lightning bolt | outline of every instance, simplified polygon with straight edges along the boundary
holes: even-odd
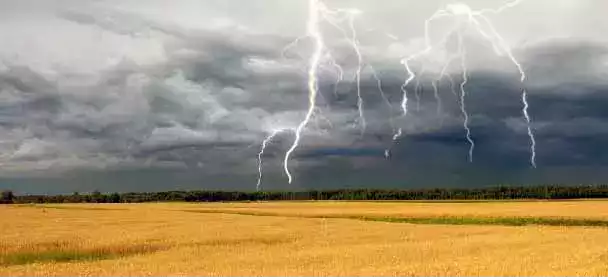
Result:
[[[432,51],[434,47],[431,43],[430,38],[430,24],[432,21],[444,16],[448,15],[446,11],[440,10],[434,13],[431,17],[425,20],[424,27],[424,36],[425,48],[419,52],[413,54],[401,60],[401,63],[404,67],[408,77],[405,80],[401,87],[402,95],[401,107],[402,113],[402,117],[407,117],[408,113],[408,96],[407,87],[417,76],[412,69],[410,65],[410,62]],[[403,132],[402,128],[399,128],[393,136],[393,142],[395,142],[402,136]],[[439,44],[447,42],[448,36],[444,36]],[[388,156],[390,151],[390,147],[389,150],[385,150],[385,156]]]
[[[293,129],[283,128],[285,129],[276,129],[271,132],[262,142],[260,150],[258,154],[258,178],[256,186],[256,191],[260,191],[260,188],[263,175],[262,166],[262,157],[269,143],[278,135],[284,132],[289,131],[293,131]]]
[[[409,63],[419,57],[428,54],[436,47],[431,44],[430,37],[430,26],[433,21],[445,17],[459,17],[464,16],[467,18],[468,26],[474,27],[477,32],[490,43],[497,54],[502,50],[516,67],[520,75],[520,81],[522,85],[522,94],[521,98],[523,104],[522,113],[526,122],[527,128],[527,132],[530,142],[530,162],[532,167],[536,167],[536,142],[531,125],[531,119],[528,111],[529,105],[527,99],[527,92],[525,88],[526,75],[521,65],[514,56],[511,50],[489,19],[483,14],[490,13],[497,14],[522,2],[524,0],[516,0],[494,9],[484,9],[476,11],[471,9],[468,5],[462,3],[448,4],[445,9],[438,10],[427,19],[424,24],[424,36],[425,48],[419,52],[413,54],[405,58],[401,61],[405,68],[408,76],[401,88],[403,93],[401,108],[403,112],[403,117],[407,116],[407,86],[417,77]],[[474,144],[470,136],[470,130],[468,127],[468,116],[465,107],[464,101],[466,94],[465,87],[467,80],[466,65],[464,59],[465,52],[462,39],[461,28],[456,28],[459,39],[459,45],[461,57],[461,67],[463,71],[463,81],[460,86],[461,90],[460,104],[465,120],[464,126],[467,134],[466,137],[471,145],[469,153],[469,160],[472,161],[472,151]],[[399,129],[393,137],[394,142],[402,135],[402,129]],[[454,31],[453,30],[443,37],[440,43],[445,42]],[[482,21],[489,30],[489,33],[483,30],[482,25]]]
[[[468,158],[469,162],[473,162],[473,153],[475,146],[475,144],[471,137],[471,132],[469,126],[469,118],[468,114],[466,110],[465,103],[466,92],[465,87],[468,81],[468,71],[466,65],[466,50],[464,46],[463,41],[462,34],[459,33],[458,37],[459,51],[461,58],[462,81],[460,85],[460,92],[461,90],[460,99],[460,107],[464,118],[463,123],[463,127],[466,132],[466,138],[470,146],[468,154]]]
[[[507,8],[513,7],[521,2],[521,0],[517,0],[507,4],[504,6],[495,10],[483,10],[476,15],[489,25],[490,30],[494,37],[498,40],[500,48],[502,48],[506,53],[508,57],[511,61],[516,67],[519,72],[520,76],[520,81],[522,85],[522,93],[521,97],[523,106],[522,113],[524,117],[526,122],[527,132],[530,142],[530,153],[531,151],[530,161],[531,165],[535,168],[537,167],[536,162],[536,142],[534,134],[532,130],[531,124],[531,120],[530,116],[528,112],[529,104],[527,100],[527,92],[525,85],[526,75],[521,64],[517,61],[512,52],[500,34],[498,33],[493,25],[488,18],[483,15],[483,11],[489,12],[498,13]]]
[[[307,86],[309,95],[308,99],[309,105],[305,118],[300,122],[295,131],[295,138],[292,145],[287,151],[284,158],[284,170],[288,178],[288,182],[291,184],[293,179],[288,166],[289,158],[298,146],[301,139],[301,135],[303,130],[309,122],[314,112],[316,105],[316,100],[318,92],[318,83],[317,74],[324,48],[325,48],[325,43],[319,27],[320,20],[319,16],[320,10],[319,8],[320,4],[318,0],[309,0],[309,10],[307,26],[307,35],[313,40],[314,44],[313,52],[309,60],[308,81]]]
[[[409,64],[430,53],[440,45],[445,45],[452,34],[456,33],[458,37],[458,55],[450,57],[444,65],[438,77],[432,80],[433,94],[437,103],[437,113],[443,124],[443,118],[441,114],[443,104],[438,90],[438,85],[444,77],[449,80],[452,93],[459,97],[460,107],[464,118],[463,127],[466,132],[466,138],[470,145],[468,161],[472,162],[475,144],[471,136],[471,131],[469,127],[469,118],[465,102],[467,94],[465,88],[469,79],[466,63],[466,51],[462,34],[462,22],[452,29],[436,43],[431,42],[431,26],[434,21],[447,17],[452,18],[466,18],[467,27],[473,27],[484,39],[490,43],[497,55],[502,56],[503,52],[516,67],[520,74],[520,81],[522,85],[522,113],[526,121],[531,153],[530,162],[536,168],[536,142],[531,126],[531,120],[528,110],[527,92],[525,88],[526,75],[523,69],[502,37],[485,14],[489,13],[496,14],[519,4],[523,0],[516,0],[494,9],[473,10],[465,4],[459,3],[446,5],[444,9],[439,9],[424,21],[424,49],[400,60],[405,69],[406,77],[400,88],[402,95],[400,105],[402,118],[408,118],[408,86],[416,80],[415,90],[418,110],[420,106],[420,97],[419,90],[422,86],[420,76],[424,74],[425,69],[418,73]],[[341,32],[356,54],[357,65],[354,74],[354,81],[356,85],[357,103],[361,136],[365,133],[367,126],[365,117],[361,86],[363,68],[369,67],[374,78],[381,96],[391,113],[389,120],[393,133],[392,141],[394,145],[403,134],[403,128],[395,128],[392,116],[392,106],[382,87],[382,82],[377,73],[372,66],[364,63],[357,32],[355,26],[355,17],[361,11],[350,9],[342,9],[332,10],[319,0],[308,0],[308,12],[306,28],[306,35],[298,38],[283,49],[282,55],[285,56],[285,51],[298,44],[301,39],[308,38],[312,43],[312,52],[308,58],[306,73],[307,77],[308,107],[304,117],[296,127],[287,129],[278,129],[274,131],[263,141],[261,150],[258,154],[258,162],[259,176],[256,188],[259,188],[262,177],[262,165],[261,158],[266,147],[278,134],[289,130],[294,132],[295,137],[292,144],[285,153],[283,164],[284,171],[288,178],[288,182],[292,183],[293,177],[289,169],[289,160],[301,142],[303,132],[313,118],[324,119],[331,125],[329,119],[323,117],[317,104],[318,98],[323,96],[319,92],[319,74],[326,64],[332,68],[336,78],[333,94],[338,95],[338,84],[344,80],[344,70],[333,58],[327,46],[321,31],[321,23],[328,23]],[[460,85],[460,96],[456,93],[454,81],[450,75],[446,74],[447,68],[458,56],[460,60],[460,67],[462,71],[462,81]],[[385,157],[390,157],[391,147],[385,150]],[[395,35],[385,34],[391,39],[398,40]],[[344,23],[349,28],[342,28]]]
[[[362,134],[364,133],[366,126],[363,107],[363,101],[361,93],[361,73],[363,65],[363,59],[359,47],[356,30],[354,24],[354,17],[361,12],[353,9],[346,10],[342,9],[338,10],[331,10],[318,0],[308,0],[307,36],[312,40],[314,45],[312,53],[309,59],[309,66],[307,74],[308,81],[307,83],[309,107],[304,118],[295,129],[295,138],[290,148],[286,151],[283,164],[285,173],[288,178],[288,182],[292,183],[293,177],[289,169],[289,159],[300,143],[303,131],[309,123],[315,112],[319,88],[318,72],[323,60],[323,55],[326,50],[326,44],[320,29],[320,24],[322,20],[332,25],[342,32],[353,48],[357,56],[358,64],[355,74],[355,79],[358,99],[357,103]],[[343,70],[333,59],[328,52],[330,64],[337,70],[338,78],[336,85],[343,79]],[[340,27],[339,23],[347,19],[350,34]],[[336,88],[333,93],[337,93]]]
[[[362,55],[359,48],[359,43],[357,39],[357,35],[356,30],[354,26],[354,14],[356,13],[351,13],[348,21],[352,36],[351,42],[352,46],[355,51],[357,58],[358,63],[355,74],[356,82],[357,99],[357,104],[359,115],[361,122],[361,134],[363,135],[366,129],[367,125],[365,118],[364,113],[363,101],[361,93],[361,75],[363,60]]]
[[[361,89],[361,75],[363,67],[363,56],[360,50],[359,43],[355,26],[355,17],[362,12],[358,10],[352,9],[345,9],[331,10],[321,3],[319,9],[320,14],[323,19],[341,32],[352,48],[355,52],[357,59],[357,65],[355,71],[355,79],[357,98],[357,105],[359,116],[359,122],[361,129],[361,134],[362,136],[365,132],[367,125],[364,113],[363,101]],[[347,23],[349,30],[348,32],[338,24],[342,21],[347,21]],[[343,72],[339,66],[333,60],[332,64],[340,69],[341,78],[342,78]],[[345,18],[340,17],[345,15]]]

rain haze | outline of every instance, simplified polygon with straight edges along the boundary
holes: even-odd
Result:
[[[265,138],[280,128],[297,128],[309,108],[308,73],[314,42],[307,35],[308,0],[243,0],[51,1],[8,0],[0,2],[0,186],[18,193],[70,193],[76,191],[147,191],[195,189],[255,190],[258,177],[258,154]],[[524,0],[498,13],[484,14],[503,39],[497,48],[470,24],[449,35],[456,25],[467,21],[465,13],[440,18],[429,23],[429,40],[433,43],[446,42],[409,64],[417,77],[406,86],[408,114],[402,115],[403,85],[409,74],[401,60],[425,49],[425,20],[455,1],[324,1],[329,10],[351,9],[362,11],[352,20],[362,60],[360,88],[363,118],[358,108],[356,77],[358,65],[357,51],[351,46],[348,21],[319,23],[323,39],[336,64],[325,63],[316,74],[319,81],[315,114],[301,134],[301,141],[288,162],[294,182],[289,183],[282,162],[295,137],[292,131],[278,133],[268,144],[262,156],[262,189],[279,189],[473,187],[503,184],[588,184],[608,181],[608,63],[607,18],[608,2],[601,0]],[[467,70],[466,105],[470,137],[475,144],[471,163],[460,101],[463,72],[459,58],[446,67],[446,78],[437,79],[447,60],[460,50],[457,33],[462,35]],[[474,11],[499,8],[509,1],[477,1],[457,5]],[[522,86],[527,90],[529,126],[522,113]],[[532,167],[529,128],[534,133],[536,168]],[[521,65],[527,77],[524,83],[506,48]],[[337,83],[338,67],[342,67],[343,79]],[[402,136],[392,140],[399,128]],[[383,153],[390,148],[389,159]]]

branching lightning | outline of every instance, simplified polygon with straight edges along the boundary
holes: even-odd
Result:
[[[278,135],[284,132],[289,131],[293,131],[293,129],[277,129],[272,131],[270,135],[265,138],[262,143],[261,146],[260,150],[258,154],[258,178],[256,186],[256,191],[260,191],[260,188],[263,175],[262,164],[262,157],[269,143]]]
[[[517,5],[523,0],[515,0],[495,9],[484,9],[475,11],[465,4],[461,3],[451,4],[447,5],[445,9],[441,9],[437,11],[426,20],[424,26],[424,34],[425,48],[421,51],[402,59],[402,63],[405,67],[408,76],[402,86],[403,95],[402,106],[403,116],[407,116],[407,86],[417,77],[410,65],[410,62],[431,52],[436,47],[431,44],[430,37],[430,25],[434,21],[444,17],[453,17],[458,18],[465,17],[469,27],[473,27],[478,33],[490,43],[497,54],[504,52],[516,67],[520,74],[520,81],[522,84],[522,101],[523,105],[522,112],[527,125],[527,131],[530,141],[530,162],[533,167],[536,167],[536,144],[534,135],[531,126],[531,119],[528,112],[527,92],[524,85],[526,76],[521,65],[514,57],[511,50],[497,31],[491,22],[484,14],[489,13],[497,14],[507,9]],[[466,94],[464,87],[467,81],[466,65],[463,56],[465,52],[462,37],[462,28],[457,28],[456,30],[459,37],[459,45],[461,57],[461,67],[463,71],[463,83],[461,83],[461,92],[460,103],[464,118],[464,125],[467,140],[471,145],[469,153],[469,160],[472,161],[472,153],[474,145],[468,125],[468,115],[466,111],[464,102]],[[439,44],[443,44],[454,31],[444,35]],[[394,142],[403,134],[400,128],[394,136]],[[483,30],[482,25],[489,29],[489,33]],[[445,67],[441,74],[442,77],[445,72]],[[435,88],[436,83],[432,84]]]
[[[302,132],[307,125],[314,114],[315,110],[319,87],[318,72],[322,62],[323,53],[327,51],[326,46],[320,27],[321,19],[335,27],[342,32],[349,42],[357,55],[358,65],[355,72],[355,79],[357,90],[358,101],[357,103],[362,134],[366,128],[361,90],[361,73],[363,65],[363,59],[359,47],[356,29],[354,25],[354,17],[361,12],[357,10],[331,10],[318,0],[309,0],[309,9],[307,27],[307,36],[312,40],[314,45],[312,54],[309,60],[308,79],[309,107],[304,119],[300,123],[295,130],[295,138],[293,144],[287,151],[284,158],[284,170],[290,184],[294,180],[290,172],[288,163],[291,156],[300,143]],[[343,79],[343,70],[334,60],[330,58],[330,63],[338,71],[338,78],[337,83]],[[338,25],[345,19],[347,20],[351,35]]]
[[[433,50],[433,45],[431,45],[429,28],[432,21],[436,19],[448,15],[444,10],[439,10],[429,18],[430,19],[425,20],[424,29],[424,36],[425,48],[421,51],[415,53],[401,60],[401,63],[404,67],[407,73],[407,77],[401,87],[402,96],[401,107],[402,113],[402,117],[407,117],[408,113],[408,94],[407,87],[417,76],[412,69],[410,65],[410,62],[417,59],[417,58],[426,54]],[[403,132],[402,128],[399,128],[393,136],[393,142],[395,142],[402,136]],[[439,44],[447,42],[448,36],[444,36]],[[390,148],[384,151],[387,158],[390,154]]]
[[[448,57],[438,75],[431,82],[434,97],[437,103],[437,115],[443,123],[442,109],[443,105],[438,86],[443,78],[448,79],[451,92],[459,99],[466,139],[470,145],[468,159],[472,163],[475,145],[469,126],[470,117],[467,111],[465,102],[467,95],[466,86],[469,79],[466,58],[467,53],[464,45],[463,32],[464,27],[471,28],[489,42],[497,55],[505,54],[518,70],[522,87],[521,100],[523,104],[522,113],[527,125],[527,131],[530,141],[530,164],[536,168],[536,143],[528,110],[527,92],[525,86],[526,75],[521,65],[516,59],[507,44],[491,22],[485,15],[489,13],[496,14],[519,4],[523,0],[516,0],[494,9],[472,10],[468,5],[460,3],[450,4],[432,14],[424,23],[424,49],[400,60],[405,70],[406,77],[400,88],[402,98],[400,102],[401,117],[407,119],[408,113],[408,89],[415,80],[415,93],[418,111],[420,107],[420,97],[419,90],[423,87],[421,77],[426,70],[417,71],[411,63],[430,54],[439,47],[446,45],[452,34],[456,34],[458,38],[458,52]],[[289,161],[295,150],[299,147],[304,131],[313,118],[326,120],[331,125],[328,118],[323,117],[317,104],[319,96],[320,82],[319,77],[324,69],[330,69],[336,77],[333,94],[338,96],[338,85],[344,80],[345,72],[329,50],[322,32],[322,24],[329,24],[339,31],[354,51],[356,60],[356,67],[354,71],[354,81],[356,88],[359,125],[363,136],[367,127],[364,110],[363,92],[361,86],[363,69],[369,67],[373,77],[376,81],[378,90],[390,113],[389,123],[393,133],[393,145],[403,135],[404,129],[395,127],[392,110],[392,106],[382,87],[382,81],[373,67],[364,60],[354,20],[360,11],[352,9],[330,9],[320,0],[308,0],[308,12],[306,28],[306,35],[298,38],[284,48],[282,53],[284,57],[286,51],[304,39],[309,39],[312,44],[312,50],[308,56],[306,73],[308,98],[308,107],[304,117],[296,127],[276,129],[263,140],[258,157],[258,181],[256,187],[259,191],[262,178],[262,157],[267,146],[276,136],[284,132],[294,132],[294,141],[284,154],[283,169],[290,184],[294,180],[289,168]],[[434,22],[444,18],[453,18],[459,20],[455,27],[445,34],[435,44],[431,40],[431,26]],[[456,92],[454,79],[447,72],[448,68],[456,59],[460,59],[460,67],[462,80],[459,85],[460,93]],[[399,40],[397,36],[385,33],[390,39]],[[391,147],[384,152],[386,158],[390,157]]]
[[[295,138],[290,148],[286,151],[283,163],[284,171],[288,178],[289,183],[293,182],[293,177],[289,169],[289,161],[291,156],[299,145],[302,137],[302,133],[315,115],[324,120],[331,126],[331,121],[318,112],[317,102],[317,98],[322,96],[319,92],[319,81],[318,77],[321,67],[326,63],[333,69],[336,75],[336,81],[334,87],[334,95],[337,95],[338,84],[344,80],[344,72],[342,68],[335,60],[327,49],[325,41],[321,32],[321,23],[325,22],[333,26],[341,32],[354,50],[356,54],[358,63],[355,73],[355,78],[358,101],[359,121],[363,135],[366,128],[361,87],[361,74],[363,67],[363,58],[359,48],[359,44],[355,24],[355,17],[361,11],[351,9],[347,10],[330,10],[323,3],[318,0],[308,0],[307,35],[298,38],[286,46],[281,53],[284,58],[288,49],[295,46],[304,38],[309,38],[313,44],[313,50],[308,60],[307,80],[308,102],[308,108],[304,118],[296,127],[291,130],[295,133]],[[271,140],[280,132],[273,132],[262,142],[262,150],[258,156],[260,173],[257,188],[261,180],[261,155],[267,144]],[[349,28],[349,33],[339,24],[346,21]]]
[[[363,135],[367,127],[366,119],[365,119],[361,87],[361,75],[363,67],[363,57],[360,49],[355,26],[355,16],[361,13],[359,10],[353,9],[342,9],[334,10],[328,9],[325,5],[318,1],[317,5],[319,14],[323,19],[325,21],[341,32],[356,54],[357,64],[355,71],[355,80],[357,96],[357,104],[359,115],[359,122],[361,129],[361,134]],[[340,82],[343,78],[343,69],[336,63],[334,59],[330,58],[329,61],[336,69],[338,73]],[[349,30],[348,32],[339,25],[343,21],[347,21],[347,23]]]

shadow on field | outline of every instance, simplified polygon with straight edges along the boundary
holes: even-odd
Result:
[[[32,244],[20,247],[12,251],[0,251],[0,266],[22,265],[36,263],[57,262],[90,261],[111,259],[155,252],[168,249],[167,245],[143,243],[141,244],[119,245],[87,248],[78,246],[72,242],[56,242]]]
[[[263,216],[286,217],[302,218],[351,219],[355,220],[400,223],[421,224],[452,225],[490,225],[513,226],[538,225],[555,226],[580,226],[603,227],[608,227],[608,221],[604,220],[569,218],[535,217],[487,217],[465,216],[448,216],[426,217],[408,217],[368,216],[331,214],[325,215],[290,214],[276,213],[239,211],[215,209],[213,210],[181,210],[185,212],[216,214],[231,214],[249,216]]]

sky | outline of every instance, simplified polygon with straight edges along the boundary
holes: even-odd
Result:
[[[106,192],[149,191],[204,189],[255,190],[258,177],[258,156],[263,140],[278,128],[295,128],[303,120],[309,104],[308,74],[315,41],[306,36],[309,0],[48,0],[4,0],[0,4],[0,188],[22,193],[66,193],[98,190]],[[603,0],[524,0],[498,13],[485,13],[481,34],[462,12],[431,21],[428,34],[433,50],[408,62],[416,77],[406,88],[408,114],[402,114],[403,84],[409,76],[402,61],[425,49],[425,22],[436,10],[448,7],[468,7],[474,11],[499,8],[509,1],[327,0],[321,3],[331,10],[357,9],[353,24],[363,64],[360,73],[360,91],[366,125],[364,130],[357,105],[357,53],[350,43],[350,21],[322,22],[318,25],[326,47],[322,65],[315,76],[319,79],[315,115],[301,134],[301,142],[288,163],[294,182],[289,183],[283,168],[283,157],[296,138],[291,131],[280,133],[270,141],[263,155],[261,189],[269,190],[360,188],[480,187],[501,184],[590,184],[608,181],[608,46],[607,2]],[[475,145],[471,163],[461,104],[462,60],[466,66],[465,103],[468,127]],[[528,126],[535,137],[537,168],[532,167]],[[529,126],[522,113],[522,87],[527,90]],[[459,52],[458,33],[463,37],[464,59],[450,59]],[[521,65],[526,77],[524,83],[509,54]],[[336,65],[343,69],[343,80],[338,83]],[[494,29],[503,40],[487,39]],[[398,129],[404,131],[396,141],[391,140]],[[448,60],[444,78],[437,79]],[[388,159],[383,154],[389,147],[392,153]],[[437,83],[437,98],[431,84]]]

